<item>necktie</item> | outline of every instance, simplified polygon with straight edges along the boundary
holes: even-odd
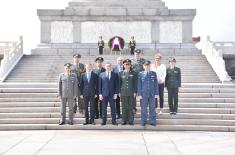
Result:
[[[110,81],[110,72],[108,72],[108,78]]]

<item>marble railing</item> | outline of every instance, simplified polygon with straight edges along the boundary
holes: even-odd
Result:
[[[21,35],[18,42],[0,42],[0,55],[2,52],[3,56],[3,59],[1,60],[0,69],[0,82],[3,82],[16,65],[19,62],[23,55],[23,38]]]
[[[206,46],[206,50],[204,50],[203,54],[205,55],[208,61],[211,65],[214,71],[215,71],[221,82],[228,82],[232,81],[231,77],[228,74],[226,70],[225,62],[223,58],[223,53],[224,51],[222,47],[226,47],[223,45],[227,44],[226,45],[229,43],[221,42],[213,42],[211,41],[209,35],[207,38]]]

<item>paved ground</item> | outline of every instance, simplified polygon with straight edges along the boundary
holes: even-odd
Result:
[[[94,155],[149,155],[209,155],[207,154],[216,155],[235,155],[235,133],[197,132],[152,132],[130,131],[77,131],[71,130],[73,131],[0,131],[0,154],[25,155],[31,155],[35,154],[46,155],[87,155],[85,154]]]

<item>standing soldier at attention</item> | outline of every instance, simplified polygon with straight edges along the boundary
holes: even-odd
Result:
[[[144,71],[140,72],[138,76],[138,80],[137,87],[138,98],[140,99],[141,109],[141,122],[142,126],[145,126],[147,123],[147,117],[149,116],[149,121],[150,125],[155,126],[156,126],[156,104],[155,99],[158,98],[159,94],[158,87],[157,76],[155,72],[151,71],[150,70],[150,66],[151,62],[150,61],[146,61],[143,66],[144,66]]]
[[[104,67],[103,68],[103,63],[104,59],[101,57],[97,57],[95,60],[96,64],[96,68],[92,70],[94,71],[93,72],[97,74],[99,78],[100,73],[104,72],[106,71]],[[98,95],[95,99],[95,119],[98,119],[99,117],[102,118],[102,102],[99,98]]]
[[[77,91],[78,91],[77,83],[78,83],[77,79],[77,75],[73,73],[71,73],[71,65],[70,63],[66,63],[64,66],[64,68],[65,72],[60,74],[59,76],[58,89],[58,98],[61,99],[61,117],[59,125],[64,125],[66,120],[66,106],[68,103],[69,111],[69,120],[68,124],[73,125],[73,114],[74,116],[73,110],[74,100],[77,96],[78,95]]]
[[[135,71],[137,75],[142,71],[144,70],[143,68],[143,64],[144,64],[146,60],[143,58],[141,58],[141,51],[142,50],[138,49],[136,51],[135,49],[134,58],[130,61],[132,61],[132,67],[133,71]],[[134,101],[134,105],[133,108],[135,114],[137,110],[136,107],[136,98]]]
[[[180,68],[179,68],[175,66],[176,62],[176,59],[174,58],[170,58],[169,61],[169,67],[166,72],[165,87],[167,87],[168,93],[168,101],[170,113],[172,116],[172,114],[176,115],[178,111],[178,97],[179,87],[181,87],[181,72]]]
[[[134,53],[136,46],[136,42],[134,38],[134,36],[132,36],[130,42],[129,41],[129,46],[131,50],[131,55],[134,55]]]
[[[104,45],[104,41],[102,40],[102,36],[100,36],[98,42],[99,54],[102,55],[103,53]]]
[[[134,125],[134,118],[133,107],[134,99],[136,96],[136,90],[137,90],[136,86],[137,76],[135,71],[131,70],[131,60],[127,59],[123,61],[123,62],[125,70],[119,73],[119,83],[120,91],[119,96],[121,97],[122,107],[122,125],[126,125],[127,123],[127,121],[130,125]]]
[[[78,80],[77,88],[78,86],[78,96],[80,96],[80,79],[83,72],[84,74],[85,70],[84,64],[80,63],[80,61],[81,55],[79,54],[74,54],[73,57],[73,65],[71,66],[71,70],[73,74],[74,72],[77,76]],[[79,109],[79,113],[82,113],[82,115],[85,109],[85,108],[83,100],[78,97],[78,98],[75,99],[74,106],[74,112],[75,114],[77,110],[77,106]]]

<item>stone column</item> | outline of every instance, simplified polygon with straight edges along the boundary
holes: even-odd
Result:
[[[192,43],[192,21],[182,21],[182,42],[185,43]]]
[[[41,43],[51,43],[51,21],[41,21]]]
[[[81,34],[82,36],[81,31],[81,22],[73,21],[73,42],[76,43],[81,43]]]
[[[151,33],[151,37],[152,43],[159,43],[160,37],[160,22],[158,21],[152,21]]]

